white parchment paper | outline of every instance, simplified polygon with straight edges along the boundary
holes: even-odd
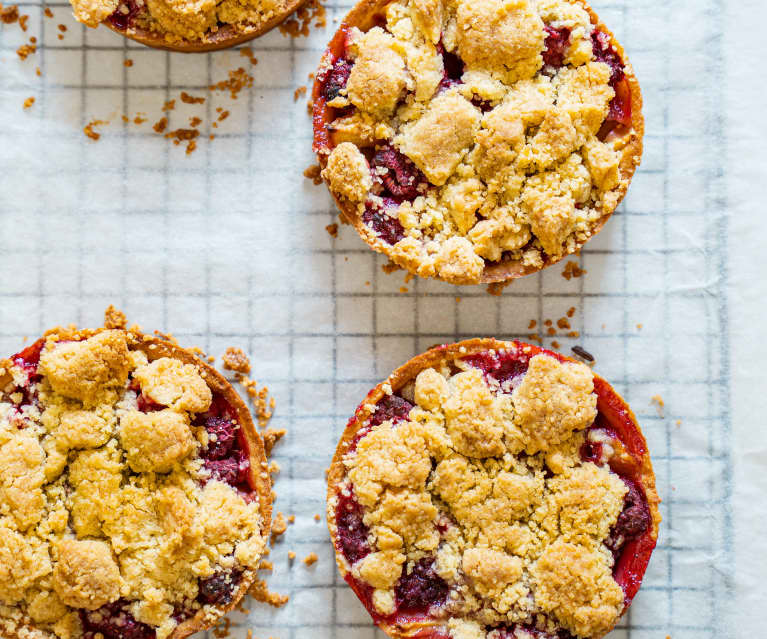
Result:
[[[272,425],[289,429],[278,448],[277,509],[297,519],[273,549],[270,588],[291,595],[290,604],[278,610],[249,602],[250,614],[232,613],[233,636],[290,639],[374,639],[375,627],[336,572],[324,522],[324,473],[344,423],[368,389],[406,359],[433,344],[471,336],[526,337],[530,320],[559,319],[573,306],[576,337],[553,336],[565,353],[578,343],[597,357],[596,367],[634,406],[652,450],[664,517],[659,542],[639,595],[611,639],[682,639],[762,637],[766,453],[763,335],[758,326],[765,298],[761,187],[764,177],[764,131],[760,131],[764,6],[760,0],[726,3],[722,0],[599,0],[593,4],[626,47],[643,88],[646,122],[645,155],[625,202],[603,232],[575,259],[587,274],[567,281],[560,266],[511,285],[497,298],[480,287],[455,287],[381,272],[384,260],[370,253],[348,226],[334,240],[324,228],[337,220],[329,196],[301,174],[313,162],[304,97],[294,101],[294,90],[305,85],[347,4],[328,6],[328,27],[296,41],[274,32],[250,44],[259,63],[253,67],[237,50],[192,56],[148,50],[102,29],[91,30],[74,23],[67,3],[30,0],[19,8],[30,17],[26,34],[13,24],[0,29],[0,351],[9,355],[48,327],[64,323],[99,324],[106,304],[113,303],[146,328],[172,332],[183,343],[220,355],[227,346],[240,346],[252,355],[255,377],[269,386],[278,403]],[[171,129],[189,126],[189,117],[203,118],[197,150],[190,155],[150,129],[165,114]],[[241,65],[254,75],[254,85],[234,99],[207,88]],[[83,136],[83,126],[95,119],[108,120],[97,143]],[[39,50],[22,63],[14,51],[34,34]],[[181,103],[180,91],[207,98],[202,106]],[[315,551],[320,560],[308,569],[300,560]],[[176,109],[164,114],[163,101],[176,98]],[[662,414],[650,399],[657,395],[665,401]],[[231,113],[215,127],[220,108]],[[21,108],[28,96],[36,97],[31,109]]]

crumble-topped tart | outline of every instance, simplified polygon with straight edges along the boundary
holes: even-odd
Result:
[[[84,330],[56,329],[10,359],[0,361],[0,636],[28,639],[177,639],[211,626],[240,600],[254,579],[270,528],[271,490],[262,440],[244,403],[223,376],[176,344],[131,330],[115,329]]]
[[[304,0],[71,0],[75,19],[91,27],[96,27],[103,24],[120,34],[152,47],[189,52],[208,51],[230,47],[261,35],[278,24],[305,2]]]
[[[532,273],[575,252],[601,228],[620,202],[640,161],[643,130],[640,88],[622,48],[583,0],[362,0],[349,14],[324,55],[313,87],[314,149],[323,168],[322,174],[344,216],[370,246],[414,274],[460,284],[501,281]]]
[[[432,349],[408,362],[370,392],[347,425],[329,471],[327,515],[340,571],[380,627],[393,637],[435,637],[459,639],[598,639],[612,629],[637,592],[656,541],[660,518],[654,477],[646,442],[629,408],[608,383],[583,364],[530,344],[477,339]]]

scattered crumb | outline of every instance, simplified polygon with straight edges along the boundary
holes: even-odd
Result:
[[[29,19],[29,15],[25,14],[19,16],[19,20],[18,20],[20,28],[24,31],[26,32],[27,30],[27,24]],[[59,25],[62,26],[64,25]]]
[[[461,298],[460,296],[456,296],[455,299],[456,303],[460,303],[461,302]]]
[[[296,556],[296,553],[293,551],[289,551],[287,554],[290,561],[294,560]]]
[[[588,272],[580,268],[577,262],[573,261],[568,261],[565,265],[563,270],[561,274],[563,278],[569,281],[572,277],[577,278]]]
[[[191,95],[184,91],[182,91],[180,95],[181,101],[187,104],[202,104],[206,101],[204,97],[196,97]]]
[[[240,56],[247,58],[252,65],[256,65],[258,62],[257,58],[255,58],[254,53],[252,48],[248,47],[243,47],[245,48],[240,49]]]
[[[682,421],[681,419],[677,419],[675,423],[676,427],[680,427],[682,423]]]
[[[641,323],[637,323],[639,324],[636,324],[636,328],[641,331],[643,326]]]
[[[152,128],[157,134],[164,132],[167,127],[168,123],[168,117],[162,117],[159,121],[154,124]]]
[[[390,261],[380,267],[384,273],[390,274],[396,271],[401,270],[400,266]]]
[[[179,144],[183,141],[195,140],[199,135],[199,130],[193,129],[179,128],[165,133],[165,138],[174,140],[174,144]]]
[[[259,564],[258,566],[258,570],[266,570],[270,571],[273,570],[273,563],[267,560],[263,559],[262,559]]]
[[[246,88],[251,88],[253,85],[253,76],[247,73],[243,67],[228,71],[228,79],[209,86],[209,90],[214,91],[229,91],[231,99],[237,99],[239,92]]]
[[[268,457],[270,455],[274,446],[286,433],[286,429],[267,429],[263,434],[265,452]]]
[[[495,296],[501,296],[504,289],[511,284],[514,280],[510,280],[503,282],[495,282],[488,285],[486,290],[488,294]]]
[[[245,374],[251,373],[251,364],[246,354],[241,348],[235,347],[228,347],[223,356],[223,365],[225,369]]]
[[[325,229],[329,235],[333,238],[337,238],[338,236],[338,228],[339,228],[337,223],[333,223],[326,226]]]
[[[127,319],[124,313],[114,307],[111,303],[106,309],[104,315],[104,327],[110,329],[125,329],[127,325]]]
[[[264,580],[257,579],[249,589],[248,594],[258,601],[269,604],[274,607],[281,607],[287,603],[290,598],[286,595],[282,595],[269,591],[267,586]]]
[[[23,108],[25,109],[29,109],[35,102],[35,97],[31,96],[27,98],[26,98],[23,103]]]
[[[93,120],[85,126],[83,130],[86,136],[95,141],[100,140],[101,134],[93,129],[95,128],[93,127],[103,125],[108,123],[106,121],[98,120]]]
[[[554,340],[552,340],[551,344],[552,348],[557,349],[561,348],[560,347],[560,343],[558,341]]]
[[[36,76],[40,77],[42,75],[40,67],[36,67],[35,72]]]
[[[664,405],[665,407],[664,401],[660,395],[655,395],[651,397],[651,402],[655,404],[660,417],[664,417]]]
[[[552,326],[553,322],[551,321],[553,320],[547,319],[544,321],[544,325],[548,327]]]
[[[567,318],[563,317],[564,318],[559,318],[557,321],[557,327],[560,329],[570,329],[571,327],[570,323]]]
[[[407,293],[409,289],[407,287],[403,286],[402,285],[399,289],[399,292],[402,293]]]
[[[67,31],[67,26],[63,24],[58,24],[58,30],[63,33]]]
[[[273,538],[280,536],[286,532],[288,525],[282,512],[278,512],[272,523],[272,528],[271,533]]]
[[[297,102],[301,97],[305,95],[307,91],[307,87],[305,86],[299,86],[294,92],[294,102]]]
[[[365,284],[366,286],[370,286],[371,285],[370,281],[366,281]]]
[[[576,310],[576,308],[574,307],[570,307],[567,312],[566,314],[568,318],[572,318]]]
[[[311,552],[310,554],[306,556],[303,560],[303,562],[306,566],[310,566],[317,562],[318,558],[317,554],[315,552]]]
[[[534,333],[530,335],[529,339],[536,342],[539,344],[543,343],[542,342],[542,338],[538,333]]]
[[[17,54],[21,60],[26,60],[28,56],[35,53],[37,49],[34,44],[26,44],[19,47],[16,51]]]
[[[282,23],[279,27],[280,32],[285,35],[295,38],[302,36],[307,37],[310,32],[310,24],[314,21],[315,28],[323,28],[326,24],[326,12],[324,7],[319,0],[308,0],[310,1],[300,8],[287,20]]]
[[[134,66],[132,65],[134,64],[132,59],[126,59],[124,62],[124,66],[129,68],[130,67]]]
[[[304,170],[303,175],[307,178],[312,180],[315,185],[322,184],[323,181],[321,175],[321,167],[316,164],[310,166]]]
[[[44,11],[44,15],[48,18],[52,18],[55,16],[49,7],[45,7]]]
[[[288,524],[294,524],[295,522],[295,516],[296,515],[292,514],[287,517]]]
[[[576,338],[580,337],[580,333],[581,332],[573,330],[575,331],[569,331],[566,335],[567,337],[572,338]]]
[[[321,520],[321,516],[319,514],[315,514],[314,517],[314,519],[316,522],[320,522]]]
[[[231,619],[228,617],[223,617],[212,630],[213,635],[218,639],[226,639],[230,637],[230,633]]]
[[[547,329],[547,335],[552,336],[556,335],[556,330],[553,326],[549,326]]]
[[[0,21],[5,24],[13,24],[19,20],[19,15],[18,8],[15,4],[7,7],[0,9]]]
[[[528,330],[531,330],[535,328],[537,324],[537,322],[535,319],[531,319],[528,326]]]
[[[243,385],[249,397],[253,400],[259,427],[264,428],[272,416],[275,405],[275,401],[273,397],[269,397],[269,389],[265,386],[259,389],[256,381],[240,373],[235,376],[235,380]]]
[[[165,102],[164,103],[162,109],[164,111],[170,111],[175,109],[175,99],[172,99]]]
[[[219,122],[224,120],[228,118],[230,114],[231,113],[227,110],[221,110],[217,120]]]
[[[202,119],[196,116],[194,116],[189,118],[189,123],[191,127],[195,127],[199,126],[202,122]]]

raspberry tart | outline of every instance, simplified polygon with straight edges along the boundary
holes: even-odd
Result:
[[[609,384],[583,364],[529,344],[477,339],[433,349],[407,362],[369,393],[347,425],[329,471],[327,517],[340,571],[380,627],[392,637],[431,637],[461,639],[597,639],[610,631],[629,606],[640,585],[656,541],[660,519],[655,481],[646,443],[630,409]]]
[[[313,88],[314,148],[323,169],[323,176],[343,215],[371,247],[414,274],[460,284],[504,281],[534,272],[575,252],[601,229],[624,195],[641,157],[643,129],[640,87],[620,45],[583,0],[362,0],[349,14],[324,54]]]
[[[96,27],[102,24],[122,35],[151,47],[186,52],[199,52],[216,50],[231,47],[259,36],[276,26],[303,4],[306,0],[225,0],[217,2],[210,0],[197,1],[193,0],[71,0],[75,19],[91,27]]]
[[[0,360],[0,636],[27,639],[177,639],[210,627],[242,598],[253,580],[268,537],[271,511],[271,492],[262,440],[244,403],[221,374],[175,344],[130,330],[114,329],[84,330],[56,329],[8,360]]]

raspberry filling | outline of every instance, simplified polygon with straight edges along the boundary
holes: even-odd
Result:
[[[395,586],[395,591],[397,606],[399,610],[406,613],[424,611],[435,605],[442,605],[446,600],[449,588],[446,582],[435,573],[434,566],[434,557],[426,557],[416,562],[410,573],[405,570]]]
[[[610,86],[615,90],[615,96],[610,102],[608,115],[598,136],[603,140],[617,125],[630,126],[632,118],[631,97],[630,87],[624,71],[624,64],[610,40],[609,36],[604,32],[596,31],[592,34],[592,46],[594,55],[597,61],[607,64],[611,68]]]
[[[137,621],[128,610],[128,604],[126,600],[121,599],[115,602],[105,605],[94,611],[80,610],[80,617],[83,628],[83,638],[88,639],[94,639],[100,635],[105,639],[154,639],[156,633],[154,629],[148,625]]]
[[[331,101],[338,97],[341,90],[345,88],[349,78],[353,64],[349,61],[343,58],[338,58],[333,64],[331,68],[321,80],[322,84],[322,93],[325,100]]]
[[[404,229],[396,216],[389,215],[385,211],[390,209],[396,212],[397,202],[389,198],[384,198],[382,208],[370,201],[366,202],[362,218],[363,223],[378,234],[381,239],[387,243],[393,245],[404,238]]]
[[[545,48],[542,55],[545,64],[555,68],[563,67],[566,50],[569,45],[571,31],[568,27],[556,28],[546,24],[545,29],[548,35],[545,40]]]
[[[115,11],[108,17],[108,21],[117,28],[121,30],[125,30],[131,26],[136,16],[141,12],[145,5],[139,0],[122,0]]]
[[[437,44],[437,52],[442,56],[443,62],[443,77],[439,86],[440,91],[445,90],[462,83],[462,77],[465,65],[459,56],[446,50],[441,42]]]
[[[386,145],[376,151],[372,161],[372,174],[374,181],[379,182],[392,198],[398,201],[415,199],[426,187],[428,183],[424,175],[409,158],[390,145]]]
[[[622,460],[611,465],[611,470],[617,474],[628,487],[623,508],[605,543],[615,558],[613,577],[624,591],[625,605],[629,605],[639,587],[655,543],[651,536],[652,519],[647,499],[641,484],[641,460],[646,451],[643,440],[625,404],[603,380],[595,378],[594,384],[597,401],[598,416],[589,430],[599,429],[606,439],[625,449],[632,461]],[[376,621],[402,622],[425,619],[430,608],[445,604],[449,589],[447,583],[434,572],[434,557],[427,557],[417,562],[409,574],[405,570],[395,586],[396,610],[391,616],[383,617],[377,613],[372,603],[372,587],[358,580],[348,573],[345,578]],[[568,361],[564,356],[541,348],[515,342],[512,347],[502,351],[488,351],[464,357],[463,362],[481,370],[487,378],[495,380],[505,392],[510,392],[521,380],[533,356],[544,353],[561,361]],[[348,488],[346,492],[339,492],[336,509],[337,547],[351,565],[371,552],[368,540],[369,528],[364,524],[362,507]],[[396,394],[381,399],[365,427],[360,429],[347,450],[352,451],[359,440],[374,426],[390,420],[395,424],[406,419],[413,405]],[[572,639],[572,635],[563,630],[555,634],[546,633],[526,625],[516,624],[512,626],[496,628],[499,639],[516,638],[516,630],[524,631],[534,639]],[[588,438],[579,451],[583,460],[603,465],[606,444]],[[357,411],[363,410],[364,402]]]
[[[208,578],[200,580],[198,585],[199,589],[197,600],[202,604],[215,605],[226,605],[231,602],[235,591],[241,580],[242,574],[238,569],[233,571],[224,573],[218,573]]]

